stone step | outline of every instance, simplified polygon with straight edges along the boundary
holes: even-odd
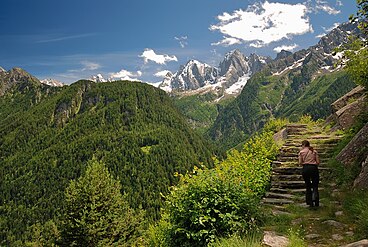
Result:
[[[270,192],[277,193],[294,194],[306,193],[305,192],[305,188],[301,189],[286,189],[274,187],[273,186],[270,190]]]
[[[292,158],[298,159],[298,152],[281,152],[281,153],[278,157],[278,158],[280,157],[285,158],[283,157]],[[319,152],[317,151],[320,158],[329,158],[333,155],[332,154],[331,152]]]
[[[296,198],[295,195],[284,193],[267,192],[265,198],[274,198],[285,199],[292,200]]]
[[[284,161],[289,162],[293,162],[298,163],[298,157],[284,156],[280,156],[282,157],[278,157],[277,160],[282,162]],[[321,156],[320,157],[320,162],[323,163],[327,163],[330,159],[329,157]]]
[[[297,166],[293,167],[277,167],[272,169],[273,174],[274,173],[281,174],[301,174],[302,170],[302,167],[300,166]],[[320,167],[318,168],[320,173],[326,172],[330,172],[331,170],[330,168]]]
[[[303,180],[303,178],[301,174],[278,174],[276,173],[271,175],[271,181],[290,181]]]
[[[293,204],[294,202],[295,201],[286,199],[270,198],[263,198],[262,201],[263,204],[270,205],[274,205],[274,204],[278,205]]]
[[[271,181],[271,185],[272,187],[287,188],[304,188],[305,186],[305,182],[302,180],[297,180],[295,181]]]

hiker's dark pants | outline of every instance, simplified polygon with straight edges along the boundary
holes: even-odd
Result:
[[[303,178],[305,182],[306,188],[306,204],[312,206],[319,206],[319,195],[318,191],[319,177],[319,172],[318,167],[317,165],[309,164],[305,164],[303,165],[302,174]]]

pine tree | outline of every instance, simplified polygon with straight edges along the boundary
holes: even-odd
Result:
[[[88,165],[85,174],[80,177],[77,181],[72,180],[66,190],[66,215],[62,227],[60,246],[134,246],[139,236],[139,231],[142,224],[142,214],[137,214],[130,208],[121,192],[121,186],[119,182],[111,176],[104,164],[92,159]]]

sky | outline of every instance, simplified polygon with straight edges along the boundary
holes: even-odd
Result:
[[[102,74],[105,78],[138,80],[152,83],[159,82],[168,71],[175,72],[190,59],[195,59],[217,67],[227,52],[238,48],[247,56],[253,53],[274,58],[279,51],[284,50],[296,51],[316,44],[321,37],[339,24],[348,21],[349,16],[357,12],[355,0],[271,0],[265,1],[253,0],[96,0],[0,0],[0,66],[7,70],[19,66],[40,79],[51,78],[69,84],[81,79],[88,79],[93,75]]]

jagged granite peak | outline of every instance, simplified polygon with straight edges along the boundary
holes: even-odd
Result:
[[[165,91],[167,92],[171,92],[172,90],[171,81],[173,77],[174,76],[172,72],[169,71],[165,76],[162,81],[160,85],[159,84],[159,88],[160,88]]]
[[[277,55],[275,59],[275,60],[279,60],[287,57],[293,54],[292,52],[284,50],[281,50]]]
[[[356,23],[346,22],[341,24],[337,27],[335,28],[326,35],[321,38],[317,45],[312,48],[316,48],[314,49],[322,48],[325,53],[329,54],[333,52],[333,49],[344,43],[347,43],[350,35],[355,35],[359,36],[361,33],[360,29],[358,27],[358,23]]]
[[[194,90],[207,85],[215,83],[218,73],[218,69],[207,64],[191,59],[193,60],[188,61],[186,65],[180,67],[179,71],[172,76],[171,81],[171,85],[172,89],[175,89],[179,91],[190,90]]]
[[[41,80],[41,83],[49,86],[56,87],[63,87],[64,85],[65,84],[57,80],[49,78]]]
[[[334,50],[337,46],[338,47],[343,44],[348,42],[350,35],[359,35],[360,33],[359,29],[356,24],[352,23],[343,23],[324,36],[320,40],[316,45],[312,46],[307,49],[300,50],[283,58],[279,56],[279,60],[277,58],[267,65],[271,73],[275,75],[279,75],[287,71],[298,69],[302,68],[302,66],[311,62],[315,63],[314,70],[313,74],[321,70],[332,71],[336,69],[333,65],[337,61],[338,57],[333,56]]]
[[[263,69],[266,65],[272,61],[272,58],[268,56],[267,57],[256,55],[258,54],[253,53],[252,52],[248,58],[250,68],[252,73],[253,74]]]
[[[245,56],[237,49],[226,54],[224,60],[220,62],[219,67],[219,76],[223,76],[227,73],[232,70],[236,70],[239,75],[240,76],[249,71],[249,67],[248,62]]]

